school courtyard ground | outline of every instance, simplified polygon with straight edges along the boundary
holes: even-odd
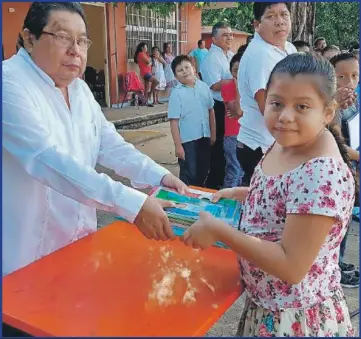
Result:
[[[178,175],[178,169],[177,160],[174,154],[174,150],[173,143],[168,122],[164,122],[166,118],[167,110],[167,103],[153,108],[140,107],[139,109],[132,107],[120,109],[104,109],[104,113],[107,119],[116,125],[121,135],[128,141],[134,144],[137,149],[146,154],[176,175]],[[207,336],[235,336],[238,323],[244,304],[244,294],[229,309],[214,325],[207,334]],[[359,224],[353,221],[351,228],[346,251],[346,256],[345,261],[354,264],[359,268]],[[359,315],[357,311],[359,308],[359,288],[352,289],[344,289],[350,314],[356,314],[352,317],[352,321],[355,331],[355,336],[359,337]],[[102,227],[110,223],[114,220],[115,215],[102,211],[98,211],[98,227]],[[98,165],[97,170],[108,174],[114,179],[119,180],[125,184],[129,185],[129,181],[118,176],[113,172],[99,166]]]

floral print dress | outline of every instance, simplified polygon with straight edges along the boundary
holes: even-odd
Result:
[[[300,283],[291,285],[261,270],[239,256],[241,274],[247,296],[246,303],[237,333],[238,336],[313,336],[317,337],[330,336],[352,336],[353,332],[347,306],[340,283],[341,276],[338,265],[339,247],[345,234],[353,206],[355,188],[352,173],[344,162],[328,157],[318,157],[310,160],[293,170],[278,176],[268,176],[262,171],[261,162],[256,168],[251,181],[250,191],[246,200],[241,225],[241,231],[261,239],[277,242],[281,240],[287,214],[313,214],[334,217],[334,223],[311,269]]]

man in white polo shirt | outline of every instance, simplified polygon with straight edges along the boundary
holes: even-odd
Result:
[[[210,171],[206,183],[206,187],[214,189],[218,189],[223,186],[225,171],[225,159],[223,145],[225,126],[225,108],[221,94],[221,89],[223,85],[233,78],[230,71],[230,62],[234,54],[231,50],[233,38],[233,34],[228,24],[220,22],[213,26],[212,31],[212,44],[207,55],[203,60],[200,70],[202,76],[202,80],[210,87],[215,104],[214,107],[216,122],[216,141],[212,148],[211,152]]]
[[[263,115],[265,98],[265,90],[271,71],[277,63],[288,55],[297,52],[295,47],[286,40],[291,30],[290,12],[287,3],[281,3],[255,2],[253,7],[255,28],[255,35],[243,55],[238,72],[238,88],[241,100],[241,107],[243,111],[243,116],[240,120],[241,127],[238,135],[237,156],[244,173],[242,185],[248,187],[255,168],[265,152],[272,144],[274,140],[266,127]]]

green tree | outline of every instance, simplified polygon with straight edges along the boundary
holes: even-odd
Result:
[[[359,2],[323,2],[317,3],[316,12],[316,18],[315,37],[322,37],[326,38],[328,44],[333,44],[338,46],[343,49],[349,48],[350,43],[359,41]]]
[[[237,7],[233,8],[215,9],[207,10],[203,10],[202,15],[202,26],[212,26],[216,23],[220,21],[226,22],[234,29],[247,32],[249,33],[253,33],[253,28],[252,24],[253,18],[253,3],[249,2],[245,3],[243,2],[239,2]]]
[[[342,48],[348,48],[351,42],[359,41],[359,2],[322,2],[316,3],[315,13],[315,20],[311,20],[314,16],[312,8],[313,4],[309,3],[309,10],[301,11],[305,4],[292,5],[292,14],[294,21],[294,26],[292,30],[292,38],[299,38],[311,42],[312,38],[322,36],[326,38],[328,44],[334,44]],[[202,14],[202,26],[211,26],[220,21],[224,21],[230,24],[232,28],[250,33],[254,33],[252,24],[253,18],[253,2],[238,3],[238,7],[234,8],[208,10],[204,10]],[[305,25],[315,25],[315,27],[302,27]]]

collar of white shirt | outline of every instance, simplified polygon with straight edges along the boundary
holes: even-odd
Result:
[[[288,51],[288,42],[286,41],[285,45],[285,49],[283,50],[276,46],[269,43],[262,38],[260,34],[256,32],[254,36],[253,40],[260,42],[267,45],[279,53],[282,53],[282,55],[287,55],[291,53],[293,52]]]
[[[212,43],[209,51],[213,51],[219,53],[223,55],[225,55],[224,50],[222,49],[218,46]],[[233,55],[233,53],[230,49],[227,52],[227,57],[230,57],[228,56]]]

